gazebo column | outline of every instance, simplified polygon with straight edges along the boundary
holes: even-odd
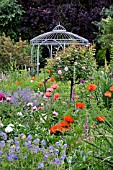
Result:
[[[65,52],[65,42],[64,44],[64,54]]]
[[[31,66],[33,63],[33,52],[34,46],[32,46],[31,49]]]
[[[50,57],[52,60],[52,46],[51,44],[50,53]]]
[[[38,43],[37,54],[37,69],[36,67],[37,71],[37,74],[39,74],[39,64],[40,66],[39,59],[39,51],[40,45]]]

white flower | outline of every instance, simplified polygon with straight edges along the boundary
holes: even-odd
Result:
[[[67,66],[63,69],[66,71],[68,71],[68,67]]]
[[[9,127],[13,127],[15,126],[11,123],[7,126]]]
[[[17,116],[22,117],[23,116],[22,112],[18,112],[17,115]]]
[[[29,102],[27,105],[28,107],[33,106],[33,103]]]
[[[32,83],[35,81],[31,80],[29,81]]]
[[[32,108],[33,111],[37,110],[37,107],[35,106],[33,107]]]
[[[12,132],[13,130],[14,129],[10,126],[8,126],[5,128],[5,132],[8,133]]]

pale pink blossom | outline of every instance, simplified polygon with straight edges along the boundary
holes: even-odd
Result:
[[[66,71],[68,71],[68,67],[67,66],[63,69]]]
[[[62,70],[58,70],[58,74],[61,75],[62,74]]]
[[[84,66],[82,66],[82,69],[85,70],[87,68]]]
[[[56,116],[58,116],[58,112],[54,111],[53,110],[53,114]]]

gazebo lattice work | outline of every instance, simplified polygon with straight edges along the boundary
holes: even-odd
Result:
[[[90,42],[86,39],[76,34],[74,34],[70,32],[66,31],[66,30],[63,26],[59,24],[60,25],[58,25],[51,31],[40,35],[30,40],[30,44],[32,45],[31,52],[31,65],[33,62],[33,54],[35,49],[36,51],[36,65],[37,73],[39,73],[39,67],[40,63],[39,62],[40,46],[47,46],[47,47],[49,50],[50,57],[52,58],[53,54],[53,47],[56,47],[57,49],[57,53],[58,51],[61,47],[64,51],[65,53],[65,46],[68,45],[74,44],[77,43],[78,45],[82,45],[87,46],[89,43]],[[37,47],[37,49],[34,48]]]

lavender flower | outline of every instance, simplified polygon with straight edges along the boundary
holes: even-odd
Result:
[[[4,141],[0,141],[0,145],[3,149],[5,145],[5,142]]]
[[[40,140],[40,138],[39,140],[38,138],[33,141],[33,142],[37,144],[39,144]]]
[[[44,167],[44,164],[41,162],[38,163],[38,168],[41,169]]]
[[[42,140],[41,143],[41,145],[46,145],[46,144],[45,140]]]
[[[2,140],[7,140],[7,136],[6,133],[2,132],[1,131],[0,136],[4,139]]]
[[[60,160],[57,158],[54,159],[56,165],[59,165],[60,164]]]

